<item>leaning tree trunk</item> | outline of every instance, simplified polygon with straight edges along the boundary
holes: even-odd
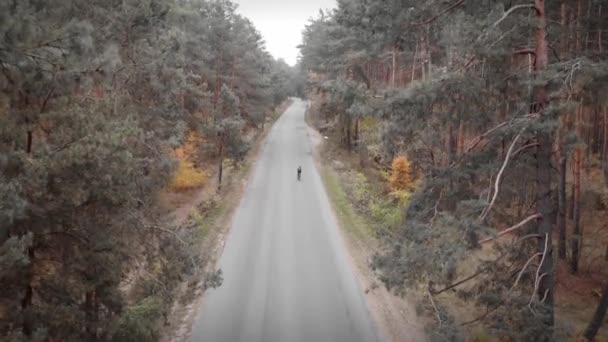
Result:
[[[537,211],[542,217],[538,220],[537,233],[543,237],[538,240],[538,251],[544,256],[539,267],[540,276],[537,292],[538,300],[543,303],[548,310],[548,314],[546,324],[552,326],[554,322],[553,308],[554,304],[554,270],[551,216],[553,212],[553,204],[551,198],[551,184],[552,132],[546,129],[537,131],[537,173],[536,202]],[[535,32],[535,49],[536,59],[534,65],[536,73],[544,72],[548,63],[548,46],[546,36],[546,17],[544,0],[535,0],[535,10],[537,25]],[[534,87],[534,102],[531,108],[533,113],[539,113],[541,121],[549,120],[544,112],[549,104],[546,83]]]
[[[600,328],[602,325],[608,309],[608,283],[604,286],[602,295],[593,317],[591,321],[586,329],[584,333],[584,337],[589,341],[593,341]]]

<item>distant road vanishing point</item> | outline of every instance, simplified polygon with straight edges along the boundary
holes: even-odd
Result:
[[[219,288],[210,290],[206,293],[192,331],[191,341],[214,342],[275,342],[358,342],[378,341],[376,330],[369,314],[365,296],[357,282],[354,271],[331,210],[320,176],[314,166],[311,143],[304,117],[306,102],[296,99],[270,131],[241,203],[238,209],[219,264],[223,272],[224,283]],[[298,182],[296,176],[297,165],[302,165],[302,180]]]

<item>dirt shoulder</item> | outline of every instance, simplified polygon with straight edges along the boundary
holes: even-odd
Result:
[[[351,257],[355,265],[359,282],[365,293],[370,312],[381,337],[389,341],[426,341],[422,319],[417,316],[415,309],[414,301],[410,298],[397,296],[388,291],[384,285],[378,280],[370,267],[371,260],[379,245],[377,240],[368,233],[372,230],[367,219],[357,213],[340,183],[341,176],[340,171],[334,165],[339,165],[341,161],[329,158],[327,153],[323,153],[327,146],[327,141],[312,125],[308,118],[309,128],[309,134],[314,146],[314,156],[317,168],[321,175],[333,209],[337,217]]]

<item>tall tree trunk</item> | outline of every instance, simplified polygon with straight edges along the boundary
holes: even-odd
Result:
[[[422,76],[422,81],[426,81],[426,70],[427,56],[426,45],[424,39],[424,37],[420,37],[421,53],[420,53]]]
[[[570,202],[569,201],[568,212],[568,216],[570,220],[574,220],[575,194],[575,186],[574,181],[571,185]],[[574,167],[573,165],[572,172],[572,176],[574,179]],[[573,159],[577,158],[576,157],[575,155]]]
[[[395,87],[396,69],[396,60],[397,48],[396,43],[393,47],[392,54],[392,66],[391,85],[393,87]]]
[[[28,129],[27,132],[27,140],[26,153],[29,154],[30,154],[32,150],[33,134],[32,130]]]
[[[459,156],[463,153],[464,143],[464,124],[463,120],[460,120],[457,138],[456,155]]]
[[[576,17],[575,34],[575,50],[577,55],[581,55],[580,54],[582,50],[581,45],[581,33],[582,27],[581,23],[582,19],[582,12],[583,8],[582,4],[582,0],[578,0],[577,3],[577,13]]]
[[[359,117],[355,118],[355,126],[354,131],[353,142],[355,147],[358,147],[359,135]]]
[[[603,136],[603,163],[602,161],[605,185],[608,186],[608,110],[604,107],[603,114],[604,133]]]
[[[600,104],[596,103],[594,110],[594,122],[592,126],[593,132],[593,153],[598,154],[602,156],[601,144],[603,135],[603,122],[601,116],[600,108]]]
[[[432,78],[432,56],[428,37],[429,35],[429,31],[427,27],[425,34],[425,41],[426,59],[427,71],[427,75],[429,79]]]
[[[603,323],[605,317],[608,309],[608,282],[604,286],[601,298],[592,319],[589,324],[584,333],[584,337],[589,341],[593,341]]]
[[[579,149],[575,152],[574,177],[573,184],[574,182],[573,207],[573,230],[571,238],[571,251],[572,253],[570,263],[570,267],[571,273],[576,274],[578,271],[580,256],[581,238],[582,240],[580,221],[581,214],[580,201],[580,164],[581,154]]]
[[[223,51],[222,51],[219,58],[216,63],[216,73],[214,89],[213,106],[214,110],[216,108],[219,101],[220,94],[222,86],[221,72],[223,56]]]
[[[21,300],[22,322],[21,322],[23,333],[26,337],[31,337],[33,330],[33,325],[32,316],[29,312],[30,308],[32,304],[34,292],[32,283],[34,282],[33,265],[36,261],[35,259],[36,253],[33,245],[28,249],[29,265],[28,270],[26,273],[27,283],[25,290],[25,294]]]
[[[558,231],[558,254],[559,258],[565,260],[566,258],[566,242],[567,238],[566,233],[567,224],[566,219],[566,184],[567,162],[567,157],[564,151],[560,151],[559,166],[559,176],[560,176],[558,188],[558,217],[557,221]]]
[[[598,28],[597,33],[598,51],[601,56],[603,52],[602,32],[602,24],[601,26],[602,20],[601,21],[602,15],[602,5],[600,2],[598,10]]]
[[[346,128],[346,145],[349,152],[353,151],[352,150],[352,142],[351,129],[352,121],[350,118],[350,116],[347,117]]]
[[[574,177],[573,181],[574,185],[574,191],[573,198],[574,196],[573,225],[573,231],[571,241],[571,246],[572,254],[570,262],[570,270],[574,275],[578,272],[581,249],[582,233],[580,222],[581,216],[581,175],[583,152],[581,148],[578,146],[575,152],[574,173]],[[582,112],[581,104],[577,110],[577,129],[579,136],[582,132],[581,128]]]
[[[553,212],[553,204],[551,198],[551,184],[552,132],[540,129],[537,133],[537,141],[539,145],[537,149],[537,173],[536,204],[538,213],[542,215],[537,224],[537,233],[543,237],[538,240],[538,251],[544,255],[539,266],[540,274],[545,275],[540,279],[537,294],[538,298],[549,310],[546,324],[552,326],[554,322],[553,306],[554,302],[554,270],[551,216]],[[535,11],[537,23],[535,34],[535,70],[538,74],[546,69],[548,62],[548,46],[546,38],[546,16],[544,0],[535,0]],[[534,103],[531,109],[535,113],[539,113],[542,121],[546,120],[544,111],[549,104],[549,100],[545,83],[534,87]]]
[[[561,39],[561,59],[565,61],[568,57],[569,44],[568,35],[568,28],[569,24],[568,17],[568,6],[567,4],[569,0],[562,0],[561,9],[561,36],[560,41]]]
[[[224,151],[223,137],[220,133],[219,141],[219,145],[218,154],[219,158],[218,173],[218,185],[217,192],[221,191],[223,172]]]
[[[418,55],[418,46],[419,46],[418,42],[416,42],[415,49],[415,51],[412,64],[411,78],[411,82],[414,82],[416,73],[416,63]]]
[[[97,314],[98,309],[96,292],[94,288],[93,290],[85,291],[85,297],[84,308],[86,321],[85,324],[85,330],[87,335],[90,339],[94,340],[98,337],[95,327],[98,319]]]
[[[447,164],[445,165],[450,165],[454,160],[455,159],[456,147],[456,140],[454,126],[452,123],[448,123],[447,142]]]

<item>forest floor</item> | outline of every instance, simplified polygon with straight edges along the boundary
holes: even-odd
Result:
[[[370,267],[371,260],[379,245],[378,241],[370,232],[369,224],[364,216],[358,214],[349,201],[348,196],[340,184],[341,175],[339,170],[332,166],[335,162],[330,151],[331,143],[313,127],[317,126],[314,118],[307,114],[307,120],[309,124],[309,132],[314,148],[313,155],[334,211],[346,240],[348,249],[356,268],[358,279],[365,292],[367,301],[372,318],[379,330],[380,336],[389,341],[427,341],[424,331],[424,320],[417,316],[413,298],[408,296],[401,297],[390,292],[379,281]]]
[[[205,236],[198,242],[197,251],[201,256],[203,270],[183,280],[176,291],[175,300],[167,321],[162,329],[161,341],[185,341],[188,337],[195,317],[202,300],[205,289],[205,277],[216,270],[216,264],[223,249],[227,232],[230,228],[233,215],[240,201],[250,175],[250,171],[257,158],[265,139],[273,124],[290,105],[290,99],[277,108],[273,117],[268,118],[263,130],[248,137],[251,148],[244,161],[237,167],[230,165],[224,165],[222,188],[221,192],[217,192],[218,181],[217,172],[210,172],[208,183],[202,188],[196,190],[184,192],[167,192],[161,195],[160,201],[166,212],[167,218],[173,221],[175,226],[181,226],[192,220],[204,226]]]

